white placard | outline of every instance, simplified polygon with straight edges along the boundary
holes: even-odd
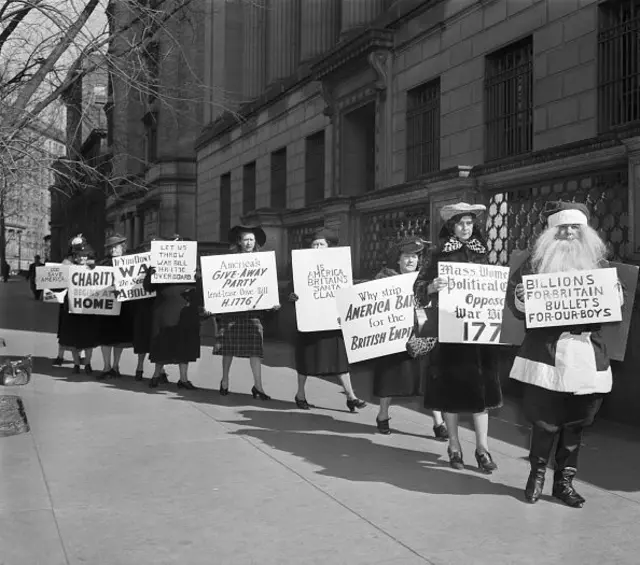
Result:
[[[69,271],[70,282],[68,295],[69,311],[75,314],[89,314],[115,316],[120,314],[121,303],[116,300],[115,293],[113,267],[100,266],[92,269],[81,266],[70,266]]]
[[[62,289],[67,287],[69,283],[69,265],[49,263],[43,266],[37,266],[35,269],[35,282],[37,290],[52,289]]]
[[[406,351],[406,343],[411,334],[414,323],[414,302],[413,286],[418,273],[410,273],[402,275],[394,276],[336,290],[336,299],[348,360],[352,363]]]
[[[201,263],[205,310],[214,313],[237,312],[253,310],[267,310],[279,305],[279,295],[275,251],[206,256],[201,257]]]
[[[147,292],[143,286],[143,282],[151,262],[151,252],[142,253],[122,256],[113,258],[115,288],[117,292],[117,300],[122,302],[150,298],[155,296],[156,292]]]
[[[56,292],[50,289],[43,289],[42,301],[46,303],[51,303],[62,304],[64,303],[64,299],[68,292],[66,289],[61,291]]]
[[[191,241],[151,241],[151,265],[155,268],[155,272],[151,275],[151,282],[156,284],[171,283],[182,283],[195,282],[195,276],[197,264],[197,242]]]
[[[589,324],[621,321],[622,317],[617,272],[616,268],[606,268],[585,271],[522,276],[525,295],[525,320],[527,328]]]
[[[438,267],[439,277],[447,280],[447,287],[438,293],[438,340],[443,343],[468,343],[502,345],[509,345],[500,341],[502,318],[509,276],[509,267],[453,262],[439,262]]]
[[[292,251],[292,263],[294,291],[298,298],[296,305],[296,318],[298,331],[309,332],[339,329],[337,306],[335,300],[335,294],[338,289],[353,286],[352,274],[351,251],[349,247],[296,250]]]

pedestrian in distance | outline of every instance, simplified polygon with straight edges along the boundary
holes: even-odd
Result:
[[[42,290],[38,290],[36,286],[36,268],[45,264],[41,262],[40,254],[34,257],[34,262],[30,264],[28,271],[27,277],[34,299],[38,301],[42,299]]]

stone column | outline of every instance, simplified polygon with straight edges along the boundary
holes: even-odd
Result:
[[[244,18],[245,26],[243,60],[243,75],[244,97],[248,100],[254,99],[262,93],[265,87],[266,45],[266,15],[268,8],[266,0],[253,0],[244,4]]]
[[[301,6],[301,60],[306,60],[314,57],[330,49],[336,42],[339,30],[339,0],[303,0]]]
[[[358,27],[366,26],[381,13],[386,8],[387,0],[341,0],[342,4],[342,24],[341,31],[345,32]]]
[[[268,58],[267,69],[267,83],[269,84],[280,79],[286,78],[294,72],[299,61],[300,45],[300,0],[270,0],[267,12],[267,54]]]

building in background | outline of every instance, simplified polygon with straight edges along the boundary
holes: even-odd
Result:
[[[109,78],[109,96],[111,104],[108,126],[108,141],[113,160],[112,180],[114,191],[107,200],[107,228],[126,235],[132,248],[155,236],[168,237],[176,233],[186,237],[195,238],[195,218],[196,166],[195,141],[202,127],[204,29],[203,4],[211,3],[194,0],[186,10],[156,31],[154,38],[145,48],[143,80],[133,85],[114,67]],[[139,33],[145,22],[139,18],[132,23],[138,15],[130,9],[131,3],[112,1],[109,5],[108,18],[112,30],[128,30],[118,34],[110,48],[114,56],[126,51],[129,37]]]
[[[45,236],[49,235],[50,207],[49,187],[54,183],[53,163],[65,152],[64,133],[43,123],[34,122],[22,131],[16,145],[21,147],[20,153],[12,164],[6,164],[11,170],[3,180],[7,185],[0,187],[4,210],[5,248],[5,256],[12,270],[17,272],[27,270],[35,255],[44,256],[46,249]]]
[[[50,255],[52,261],[59,261],[66,256],[69,240],[81,232],[98,253],[102,252],[106,228],[105,211],[106,196],[110,189],[110,156],[107,149],[107,120],[105,109],[107,102],[107,74],[103,56],[96,55],[82,63],[93,70],[84,75],[63,97],[66,110],[66,151],[64,157],[55,162],[56,178],[50,189],[51,198]]]
[[[242,220],[261,222],[267,229],[270,248],[277,252],[282,275],[291,249],[299,246],[305,233],[321,224],[338,229],[343,244],[351,244],[356,278],[368,278],[381,266],[388,240],[400,235],[419,233],[435,241],[439,226],[439,208],[460,198],[487,204],[487,229],[491,262],[506,265],[513,249],[524,249],[540,230],[539,213],[548,199],[585,201],[593,212],[593,224],[609,243],[613,258],[629,261],[640,260],[640,62],[637,31],[640,21],[639,0],[580,1],[532,0],[410,0],[399,2],[384,0],[256,0],[250,3],[227,2],[207,14],[206,85],[223,89],[236,101],[236,115],[220,113],[210,100],[205,109],[205,127],[198,141],[198,239],[222,239],[229,225]],[[635,419],[640,382],[635,378],[636,351],[630,346],[627,361],[617,369],[617,386],[608,401],[616,412]]]

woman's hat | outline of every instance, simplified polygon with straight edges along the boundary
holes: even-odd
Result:
[[[231,228],[228,233],[228,242],[235,245],[238,241],[241,233],[253,233],[255,237],[257,244],[261,247],[265,245],[266,241],[266,235],[261,226],[236,225]]]
[[[391,265],[396,264],[402,254],[420,254],[429,243],[418,236],[408,236],[410,237],[405,237],[392,243],[387,255],[387,264]]]
[[[582,203],[561,201],[548,201],[541,213],[541,218],[546,221],[549,227],[556,227],[562,225],[576,224],[579,225],[587,225],[589,220],[590,214],[586,205]]]
[[[127,238],[117,233],[114,233],[106,239],[104,246],[106,248],[104,249],[109,248],[125,242],[127,241]]]
[[[73,254],[76,256],[90,256],[94,255],[94,249],[86,242],[81,244],[73,246]]]
[[[69,242],[69,247],[73,249],[79,246],[86,245],[87,241],[85,237],[80,233],[72,238]]]
[[[324,227],[320,227],[311,232],[304,237],[304,241],[307,247],[311,245],[313,241],[320,240],[324,239],[329,245],[333,246],[337,246],[339,241],[339,237],[336,232],[328,228]]]
[[[440,213],[441,218],[445,221],[447,221],[456,216],[467,215],[477,216],[486,211],[486,206],[479,204],[470,204],[463,202],[458,202],[460,203],[446,205],[441,208]]]

